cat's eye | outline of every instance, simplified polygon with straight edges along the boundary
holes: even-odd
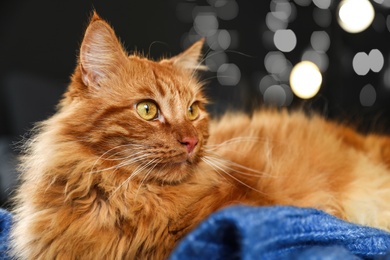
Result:
[[[155,119],[158,115],[158,109],[157,104],[152,101],[143,101],[139,103],[136,106],[137,113],[138,113],[140,117],[146,120],[150,120]]]
[[[198,102],[194,102],[188,109],[187,114],[188,118],[192,121],[197,119],[199,116],[200,111],[199,110],[199,106]]]

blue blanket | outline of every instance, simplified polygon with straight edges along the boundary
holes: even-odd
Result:
[[[6,259],[8,259],[7,255],[8,245],[8,239],[11,226],[12,218],[11,214],[5,210],[1,209],[0,210],[0,258],[1,260]]]
[[[170,260],[211,259],[346,259],[390,259],[390,254],[386,255],[390,250],[390,233],[375,229],[348,223],[318,210],[292,207],[253,207],[236,206],[221,211],[213,215],[201,224],[192,232],[183,239],[170,258]]]
[[[257,207],[235,206],[216,213],[202,223],[192,232],[183,239],[171,256],[169,260],[204,259],[342,259],[390,259],[390,233],[376,229],[353,224],[343,221],[318,210],[290,207]],[[0,259],[7,259],[6,251],[8,247],[8,239],[12,218],[8,212],[0,209]]]

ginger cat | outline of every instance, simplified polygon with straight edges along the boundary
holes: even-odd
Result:
[[[364,136],[349,128],[325,120],[318,116],[307,116],[299,112],[261,110],[250,116],[243,114],[230,114],[210,123],[205,107],[207,100],[202,92],[202,85],[196,77],[199,68],[203,41],[199,41],[182,53],[172,58],[152,61],[137,55],[128,55],[107,23],[94,14],[87,29],[80,49],[79,60],[68,89],[60,103],[56,114],[36,127],[34,137],[26,144],[21,166],[21,183],[15,199],[15,220],[11,237],[12,256],[23,259],[165,259],[180,239],[208,215],[225,206],[240,203],[251,205],[289,205],[318,208],[349,221],[390,230],[390,139],[384,136],[370,135]]]

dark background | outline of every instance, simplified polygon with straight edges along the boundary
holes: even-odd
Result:
[[[91,12],[94,8],[101,17],[109,21],[129,52],[134,49],[141,51],[156,59],[162,56],[173,55],[182,51],[189,44],[185,37],[191,32],[194,22],[192,12],[194,8],[201,6],[218,14],[218,28],[228,30],[232,34],[231,46],[223,52],[228,62],[234,64],[239,68],[241,76],[238,84],[231,86],[221,84],[217,79],[217,74],[212,71],[203,75],[210,80],[206,89],[213,103],[209,108],[213,116],[230,109],[243,109],[248,111],[273,104],[265,100],[259,88],[260,80],[269,73],[264,66],[264,59],[268,52],[277,50],[265,37],[269,31],[265,22],[266,16],[277,1],[262,0],[256,1],[210,0],[199,1],[169,0],[87,1],[73,0],[61,1],[43,0],[25,1],[5,0],[0,3],[0,203],[5,203],[16,181],[15,158],[18,144],[35,122],[42,120],[54,113],[55,105],[65,90],[76,63],[79,46]],[[352,34],[343,31],[338,24],[336,16],[338,1],[334,0],[328,10],[321,9],[309,0],[291,1],[284,0],[293,6],[295,18],[290,21],[288,28],[293,30],[297,38],[297,47],[292,51],[284,54],[293,65],[301,60],[303,52],[310,44],[310,36],[313,31],[325,31],[330,37],[330,47],[326,52],[329,62],[327,70],[323,72],[323,83],[319,94],[307,101],[294,97],[288,108],[302,108],[308,111],[317,111],[328,118],[356,124],[362,132],[371,131],[388,133],[390,129],[389,112],[390,88],[385,78],[389,69],[390,27],[389,9],[371,0],[376,10],[376,17],[372,25],[362,33]],[[384,65],[380,72],[370,72],[364,76],[357,75],[352,68],[352,61],[355,54],[359,52],[369,53],[373,49],[379,49],[384,58]],[[376,91],[376,99],[372,106],[363,106],[359,98],[363,87],[370,83]],[[317,18],[325,11],[330,14],[330,22],[326,25],[316,22]],[[237,9],[222,9],[233,1]],[[205,52],[210,51],[206,45]]]

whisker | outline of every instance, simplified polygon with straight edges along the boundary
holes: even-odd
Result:
[[[275,177],[265,172],[253,169],[234,162],[223,158],[217,155],[208,153],[210,154],[205,156],[205,157],[222,165],[226,167],[226,169],[231,171],[245,176],[249,176],[254,177],[252,176],[263,177],[271,177],[271,178]],[[241,170],[238,170],[232,167],[235,167],[241,169]],[[247,171],[247,172],[240,171],[242,170]]]
[[[146,57],[150,58],[151,56],[151,50],[153,46],[153,45],[158,44],[165,45],[163,46],[168,47],[168,44],[166,42],[158,41],[154,41],[149,45],[148,52],[148,56]]]
[[[253,187],[252,187],[246,183],[235,177],[227,171],[221,166],[210,160],[204,157],[203,156],[202,160],[209,165],[213,164],[215,168],[216,168],[221,171],[227,175],[231,178],[238,182],[244,186],[248,188],[261,194],[265,194],[264,193],[257,189]]]
[[[132,160],[126,160],[121,162],[121,163],[105,168],[94,171],[91,170],[90,175],[98,173],[115,169],[116,170],[123,167],[127,166],[140,161],[146,158],[152,154],[150,153],[143,153],[142,155],[131,159]]]
[[[160,160],[156,160],[154,163],[154,164],[148,171],[145,175],[140,184],[138,188],[136,193],[135,198],[138,196],[139,191],[141,187],[145,181],[149,176],[151,173],[155,168],[162,160],[161,158]]]
[[[117,187],[112,193],[109,197],[110,200],[114,194],[126,184],[127,184],[136,176],[140,174],[140,172],[141,172],[159,159],[155,158],[150,161],[146,163],[139,165],[130,176]]]
[[[115,149],[120,149],[124,147],[127,147],[133,144],[123,144],[125,145],[120,145],[112,148],[103,153],[100,157],[96,159],[91,168],[91,172],[90,172],[91,174],[96,165],[104,156],[112,151],[117,150]],[[112,156],[108,157],[109,158]]]
[[[225,180],[230,182],[231,181],[227,179],[224,175],[220,173],[218,169],[216,168],[212,162],[207,159],[207,157],[202,157],[201,159],[208,165],[215,170],[215,172],[225,179]]]
[[[124,157],[113,158],[109,158],[115,156],[118,154],[122,153],[126,153],[128,150],[125,150],[118,152],[114,154],[107,158],[102,159],[105,161],[123,161],[128,159],[136,155],[146,153],[143,151],[139,151],[135,153],[130,154]]]

